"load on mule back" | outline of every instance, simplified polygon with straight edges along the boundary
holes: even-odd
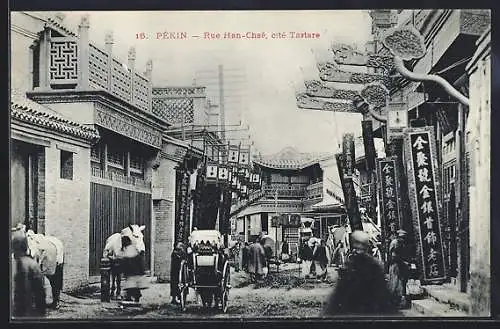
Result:
[[[143,276],[145,271],[144,265],[145,261],[145,248],[143,232],[145,228],[145,225],[130,224],[119,232],[111,235],[106,241],[105,247],[103,251],[103,257],[111,259],[111,288],[110,295],[119,298],[121,293],[121,282],[122,274],[125,274],[126,280],[124,289],[130,289],[134,290],[133,297],[138,300],[140,296],[136,289],[145,289],[146,287]],[[133,296],[126,296],[127,300]]]

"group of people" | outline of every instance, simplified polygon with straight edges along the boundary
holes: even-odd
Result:
[[[324,239],[320,240],[314,239],[311,245],[307,242],[301,244],[299,251],[299,257],[302,262],[302,273],[305,278],[310,278],[308,277],[314,276],[318,279],[323,280],[327,280],[327,272],[329,260],[327,247]]]
[[[323,316],[346,315],[387,315],[396,314],[397,310],[405,306],[406,302],[406,284],[408,280],[409,266],[405,249],[405,242],[406,232],[401,229],[390,243],[388,252],[389,272],[389,278],[387,282],[383,264],[369,253],[370,242],[368,233],[361,231],[354,231],[351,235],[350,253],[344,267],[339,270],[339,277],[334,289],[327,301],[323,310]]]
[[[252,244],[245,242],[243,247],[241,251],[241,261],[242,269],[246,272],[250,274],[250,282],[257,282],[261,281],[268,274],[269,259],[268,252],[266,255],[266,251],[261,241],[260,237],[257,237]]]

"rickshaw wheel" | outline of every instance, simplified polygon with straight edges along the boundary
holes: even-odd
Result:
[[[180,304],[181,310],[183,313],[186,309],[186,300],[188,292],[188,271],[187,264],[185,260],[182,260],[181,263],[179,274],[179,278],[180,300]]]
[[[229,293],[227,289],[223,292],[222,297],[222,312],[225,313],[227,312],[228,306],[228,293]]]

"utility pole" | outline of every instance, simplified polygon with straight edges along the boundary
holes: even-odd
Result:
[[[222,143],[225,143],[225,112],[224,91],[224,79],[223,66],[221,63],[218,67],[219,79],[219,103],[220,115],[221,137]]]
[[[275,234],[275,258],[277,261],[278,257],[278,230],[279,224],[278,205],[278,188],[276,188],[275,193],[275,210],[277,221],[276,219]]]

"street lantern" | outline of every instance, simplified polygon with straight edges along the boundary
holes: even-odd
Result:
[[[218,180],[221,182],[227,182],[228,180],[229,171],[227,167],[222,165],[219,165],[218,170]]]
[[[218,174],[218,164],[214,162],[207,164],[206,169],[206,179],[207,183],[215,183],[217,182]]]

